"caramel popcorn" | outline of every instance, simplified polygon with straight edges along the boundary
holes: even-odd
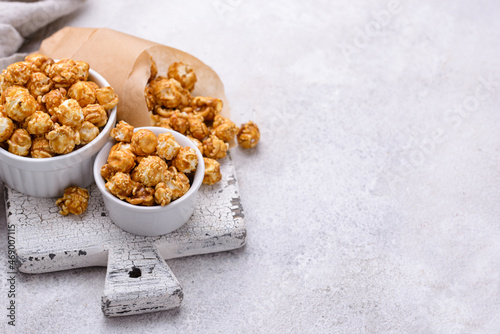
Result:
[[[57,62],[46,56],[39,54],[33,54],[25,57],[24,61],[12,64],[0,73],[0,114],[5,118],[0,118],[0,144],[10,138],[17,127],[26,131],[36,146],[29,151],[33,158],[48,157],[71,152],[79,145],[86,145],[98,136],[101,128],[105,126],[108,120],[107,110],[112,108],[118,103],[118,98],[111,87],[100,88],[94,81],[88,81],[90,68],[87,62],[62,59]],[[19,149],[18,145],[13,145],[11,149],[23,155],[27,149]],[[1,148],[7,149],[8,145],[4,144]],[[45,138],[45,142],[37,138]]]
[[[118,172],[112,168],[109,164],[104,164],[101,168],[100,175],[107,181],[108,181]]]
[[[152,187],[146,186],[138,182],[133,189],[130,196],[126,198],[126,201],[134,205],[151,206],[155,204],[154,195],[156,190]]]
[[[174,111],[176,112],[173,112],[170,118],[170,127],[174,130],[183,134],[189,129],[189,118],[187,114],[186,113],[182,113],[178,111]]]
[[[96,97],[100,105],[102,105],[105,110],[109,110],[114,108],[118,103],[118,97],[115,93],[113,88],[108,86],[109,87],[103,87],[96,90]]]
[[[138,155],[148,155],[154,153],[156,150],[157,142],[157,138],[155,134],[151,131],[146,129],[140,129],[132,135],[131,143],[135,154]]]
[[[5,77],[6,80],[14,85],[24,86],[29,80],[32,72],[31,67],[31,63],[24,61],[20,61],[22,62],[17,62],[12,64],[7,67]]]
[[[42,96],[50,91],[53,87],[53,83],[44,73],[40,72],[33,72],[27,84],[27,87],[31,95],[36,98]]]
[[[216,98],[208,97],[197,96],[192,100],[191,105],[195,114],[200,115],[207,121],[213,121],[216,115],[220,113],[223,105],[221,100]]]
[[[196,152],[194,149],[188,146],[189,147],[182,147],[179,152],[176,156],[172,161],[172,165],[179,171],[185,173],[189,173],[195,170],[198,163]]]
[[[225,157],[228,149],[229,145],[214,135],[210,135],[208,138],[203,141],[203,151],[205,156],[210,158],[217,159],[221,159]]]
[[[89,143],[96,138],[99,134],[99,128],[90,122],[86,121],[84,121],[79,131],[80,140],[80,144],[85,145]]]
[[[33,96],[31,96],[26,88],[18,86],[12,86],[2,93],[2,99],[6,115],[13,120],[20,122],[35,112],[37,108],[37,103]]]
[[[205,170],[204,176],[203,183],[208,185],[212,185],[218,182],[222,179],[222,176],[220,170],[220,164],[214,159],[208,158],[204,158]]]
[[[42,97],[41,102],[44,103],[47,110],[51,115],[55,115],[56,111],[56,110],[66,99],[66,91],[63,87],[58,89],[52,90],[46,94]]]
[[[152,92],[156,100],[162,105],[167,108],[176,108],[189,105],[189,92],[183,88],[179,82],[174,79],[170,79],[163,77],[159,77],[151,81]]]
[[[106,189],[107,189],[114,195],[120,199],[124,200],[131,195],[136,183],[131,179],[129,174],[121,172],[118,172],[113,175],[105,185]]]
[[[156,77],[158,73],[158,69],[156,64],[152,57],[150,55],[150,60],[151,64],[150,69],[150,76],[148,82],[149,82],[155,78],[157,78]]]
[[[48,69],[48,75],[53,82],[55,83],[55,87],[69,87],[77,81],[79,80],[80,70],[77,64],[74,60],[65,58],[60,60],[52,65]]]
[[[151,111],[155,108],[156,102],[154,95],[153,90],[150,86],[147,86],[146,85],[144,95],[145,93],[147,107],[149,111]]]
[[[71,152],[75,149],[73,148],[80,143],[79,133],[75,132],[70,126],[64,125],[55,124],[54,129],[47,134],[45,138],[49,140],[49,148],[54,152],[58,154],[66,154]]]
[[[101,105],[97,104],[89,104],[82,109],[84,117],[84,120],[89,122],[93,124],[97,127],[101,127],[105,126],[108,120],[108,116],[106,111]]]
[[[194,87],[197,80],[195,73],[189,66],[181,62],[175,62],[169,66],[167,74],[169,78],[172,78],[176,80],[181,84],[183,88],[187,89],[189,91],[193,91]]]
[[[79,215],[85,212],[88,206],[89,195],[88,190],[76,186],[72,186],[65,189],[63,197],[56,200],[55,204],[60,207],[59,213],[62,215],[66,215],[70,214]]]
[[[170,203],[172,199],[172,191],[167,185],[165,182],[159,182],[155,187],[154,197],[155,203],[159,205],[164,206]]]
[[[77,101],[82,108],[87,106],[87,105],[95,103],[96,99],[96,94],[95,90],[89,82],[83,81],[78,81],[69,88],[68,93],[68,97]]]
[[[24,129],[18,129],[13,132],[11,138],[7,142],[9,146],[8,150],[12,153],[21,156],[27,156],[30,152],[32,142],[31,137],[28,132]]]
[[[51,66],[50,65],[54,64],[54,60],[44,55],[38,54],[32,54],[25,57],[25,61],[29,63],[30,63],[32,72],[40,72],[46,74],[48,73],[47,69]]]
[[[228,119],[220,115],[216,115],[213,124],[212,134],[226,142],[233,140],[237,134],[239,130],[235,123]]]
[[[33,140],[30,152],[32,158],[49,158],[54,156],[56,154],[50,149],[49,145],[49,141],[46,138],[42,137],[37,137]]]
[[[199,140],[203,140],[205,138],[209,135],[209,131],[205,123],[204,124],[204,119],[202,116],[198,115],[189,115],[188,121],[189,123],[189,131],[193,137],[194,137]]]
[[[188,192],[190,188],[189,180],[185,174],[177,171],[176,167],[170,166],[165,174],[164,172],[163,182],[172,190],[172,200],[178,199]]]
[[[121,121],[116,124],[116,127],[111,130],[110,135],[111,137],[120,142],[130,142],[132,139],[134,128],[133,126],[124,121]]]
[[[83,111],[79,104],[77,100],[72,99],[68,99],[61,104],[56,110],[55,116],[56,115],[60,124],[75,128],[79,128],[82,124],[84,120],[84,116]]]
[[[168,167],[165,161],[159,157],[155,156],[148,156],[140,161],[139,165],[131,172],[131,176],[132,180],[139,182],[147,186],[153,187],[162,181],[162,177],[165,171]]]
[[[135,166],[135,155],[130,150],[121,148],[122,143],[118,143],[112,148],[109,154],[107,161],[110,167],[116,171],[127,173],[131,171]]]
[[[168,132],[164,133],[158,134],[157,141],[157,145],[156,152],[158,155],[160,157],[167,160],[171,160],[177,155],[181,148],[181,147],[177,142],[172,134]]]
[[[241,147],[246,149],[255,147],[258,143],[260,139],[260,133],[259,129],[257,125],[251,121],[247,123],[242,125],[237,135],[237,139],[238,143]]]
[[[188,135],[187,138],[191,140],[197,147],[202,155],[204,154],[203,145],[201,141],[196,138],[195,138],[190,135]]]
[[[26,118],[24,122],[24,127],[28,132],[29,134],[34,135],[43,135],[51,130],[54,124],[49,114],[42,111],[37,111]]]
[[[15,126],[12,120],[2,114],[1,116],[0,114],[0,142],[3,142],[9,139],[14,131]]]

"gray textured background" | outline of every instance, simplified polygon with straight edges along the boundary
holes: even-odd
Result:
[[[500,137],[496,133],[500,119],[500,43],[500,4],[496,1],[318,1],[306,2],[234,0],[194,1],[91,1],[76,13],[55,22],[45,33],[66,25],[111,28],[187,51],[214,68],[224,83],[234,119],[239,124],[251,119],[261,125],[262,141],[256,150],[232,149],[248,231],[247,246],[237,251],[167,261],[185,290],[183,305],[175,311],[110,320],[102,316],[99,297],[104,285],[105,268],[92,268],[38,275],[17,275],[17,333],[30,333],[76,333],[398,333],[500,333],[500,250],[499,235]],[[6,292],[6,239],[0,238],[0,281]],[[35,48],[44,33],[39,33],[24,49]],[[7,308],[6,293],[0,292],[0,310]],[[0,312],[0,330],[7,318]],[[1,234],[7,230],[2,219]]]

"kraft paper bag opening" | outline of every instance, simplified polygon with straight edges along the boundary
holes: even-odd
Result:
[[[180,50],[146,40],[116,31],[102,28],[85,28],[65,27],[43,41],[38,52],[52,58],[70,58],[87,62],[91,67],[105,78],[114,89],[119,98],[117,119],[123,120],[136,127],[151,126],[151,114],[148,110],[144,94],[144,90],[150,76],[151,58],[155,61],[158,68],[158,75],[166,75],[168,66],[174,62],[179,61],[189,65],[195,72],[197,80],[192,96],[207,96],[221,99],[223,103],[222,116],[230,118],[229,106],[221,80],[211,68],[195,57]]]

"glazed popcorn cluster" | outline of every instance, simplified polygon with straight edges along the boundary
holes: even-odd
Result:
[[[158,135],[147,129],[140,129],[134,132],[134,127],[121,120],[109,134],[118,142],[111,148],[106,164],[101,167],[101,175],[106,181],[105,187],[115,196],[132,204],[146,206],[159,205],[164,206],[186,194],[190,188],[190,181],[188,176],[195,171],[198,163],[195,149],[188,146],[182,147],[175,139],[171,133],[162,133]]]
[[[24,61],[11,64],[0,75],[0,145],[13,154],[35,158],[46,158],[69,153],[89,143],[99,135],[101,129],[106,125],[108,118],[108,111],[116,106],[118,102],[118,98],[112,87],[99,87],[94,81],[88,81],[89,73],[89,64],[82,61],[75,61],[71,59],[62,59],[56,62],[49,57],[39,54],[33,54],[25,57]]]
[[[172,129],[185,135],[196,144],[204,157],[206,171],[203,183],[211,185],[221,181],[220,166],[218,160],[225,157],[229,148],[229,142],[236,138],[241,148],[252,148],[256,146],[260,138],[260,133],[256,123],[250,122],[239,127],[229,119],[220,115],[223,104],[221,100],[217,98],[192,95],[197,79],[194,71],[187,65],[181,62],[175,62],[169,66],[166,76],[159,76],[156,64],[152,59],[151,74],[145,90],[146,102],[152,118],[153,125]]]
[[[66,188],[64,194],[62,198],[57,199],[55,203],[60,209],[59,213],[62,215],[66,215],[70,214],[79,215],[85,212],[88,206],[89,194],[88,190],[80,187],[74,186]]]

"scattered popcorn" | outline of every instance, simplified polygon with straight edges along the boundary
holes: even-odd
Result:
[[[238,133],[237,138],[238,144],[242,147],[246,149],[255,147],[258,143],[260,139],[260,133],[259,129],[257,125],[251,121],[247,123],[242,125]]]
[[[59,213],[62,215],[66,215],[70,214],[79,215],[85,212],[88,206],[89,195],[88,190],[75,186],[66,188],[63,197],[56,200],[55,204],[60,207]]]

